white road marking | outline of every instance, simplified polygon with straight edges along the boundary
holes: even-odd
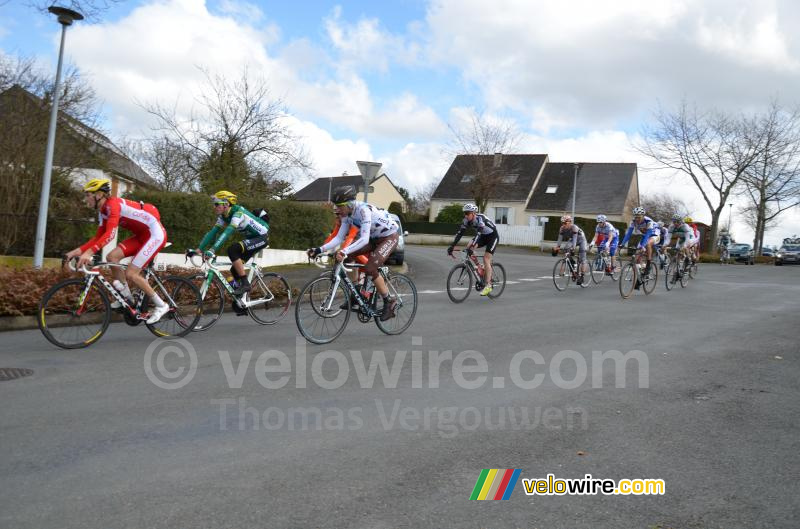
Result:
[[[518,280],[520,281],[527,282],[534,282],[542,280],[544,278],[522,278]]]

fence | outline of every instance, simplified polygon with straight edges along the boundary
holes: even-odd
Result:
[[[533,226],[513,225],[497,224],[497,228],[501,244],[520,246],[539,246],[542,240],[544,231],[543,226]]]
[[[498,224],[497,227],[500,239],[500,244],[523,246],[538,246],[543,238],[544,226],[531,226]],[[416,222],[408,222],[404,227],[412,234],[407,240],[413,243],[431,243],[435,240],[430,237],[422,237],[422,234],[433,235],[438,234],[446,237],[442,240],[450,241],[459,228],[461,224]],[[475,233],[473,229],[468,229],[464,237],[472,237]]]

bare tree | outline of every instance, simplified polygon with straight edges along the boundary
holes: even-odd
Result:
[[[198,191],[197,184],[190,166],[187,152],[177,143],[167,136],[160,136],[144,140],[121,140],[118,144],[120,148],[130,158],[138,164],[159,183],[161,188],[165,191]]]
[[[491,119],[484,114],[472,111],[468,124],[460,126],[449,125],[452,135],[452,141],[446,153],[455,159],[463,161],[464,166],[459,168],[462,173],[471,175],[471,180],[468,185],[476,204],[481,211],[485,210],[489,201],[509,168],[502,166],[495,154],[510,154],[516,152],[521,136],[514,122]],[[460,158],[457,155],[467,155]]]
[[[764,138],[764,149],[750,167],[746,169],[742,178],[744,184],[741,193],[749,199],[745,215],[753,229],[755,234],[753,245],[756,255],[760,254],[766,230],[775,224],[777,217],[783,212],[800,204],[800,112],[797,108],[788,112],[783,110],[777,102],[773,102],[766,114],[761,117],[758,124]]]
[[[716,251],[716,246],[720,217],[734,189],[739,185],[744,174],[764,151],[764,138],[754,119],[743,116],[730,116],[717,111],[700,112],[695,108],[690,108],[684,100],[676,112],[668,112],[660,108],[655,112],[653,125],[645,127],[642,132],[643,141],[633,147],[650,158],[661,168],[674,170],[689,178],[699,190],[712,218],[711,231],[712,251]]]
[[[438,182],[432,181],[418,188],[413,197],[410,205],[413,212],[420,214],[428,215],[432,196],[438,186]]]
[[[656,220],[664,221],[668,223],[674,213],[679,213],[685,216],[688,214],[688,207],[684,201],[666,192],[657,192],[641,196],[640,205],[644,207],[650,217]]]
[[[167,140],[166,146],[181,150],[195,181],[205,192],[222,185],[232,189],[251,188],[258,190],[268,189],[274,179],[290,181],[299,173],[308,173],[311,166],[299,138],[293,134],[287,122],[287,113],[280,100],[271,98],[267,84],[262,80],[253,80],[245,69],[237,80],[231,81],[203,70],[207,81],[188,119],[181,119],[176,109],[166,107],[160,103],[145,104],[143,108],[158,119],[157,135]]]

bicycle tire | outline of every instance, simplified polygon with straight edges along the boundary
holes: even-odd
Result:
[[[579,286],[584,289],[589,287],[592,282],[591,277],[592,274],[591,269],[591,265],[588,260],[584,260],[578,264],[578,269],[579,279],[582,274],[582,277]]]
[[[183,337],[192,331],[199,321],[202,314],[202,301],[199,290],[192,282],[184,277],[176,276],[168,276],[163,279],[159,278],[163,288],[156,283],[154,288],[159,296],[170,306],[170,310],[158,321],[152,324],[145,322],[149,331],[159,337]]]
[[[680,276],[680,284],[683,289],[687,286],[689,278],[686,269],[680,264],[678,264],[681,273]]]
[[[491,299],[496,299],[500,297],[504,291],[506,284],[506,275],[504,266],[502,264],[493,262],[492,265],[492,291],[487,296]],[[498,279],[502,277],[502,280]]]
[[[417,311],[418,303],[418,296],[416,287],[412,280],[403,274],[393,274],[388,277],[387,286],[389,289],[389,294],[397,299],[398,303],[394,317],[382,322],[379,316],[374,317],[377,326],[381,331],[388,335],[395,335],[400,334],[409,328],[413,321]]]
[[[651,262],[649,266],[649,273],[643,274],[642,285],[642,289],[646,295],[652,294],[655,290],[657,284],[658,278],[658,267],[655,262]]]
[[[253,299],[254,294],[264,296],[271,295],[272,299],[259,306],[252,306],[247,309],[250,316],[255,322],[264,325],[273,325],[282,319],[288,312],[291,305],[292,298],[291,287],[286,279],[279,274],[272,272],[262,273],[261,277],[254,277],[251,290],[248,295],[251,302],[256,300]]]
[[[674,259],[670,259],[667,263],[665,267],[665,289],[668,291],[672,290],[677,282],[679,281],[679,273],[677,264]]]
[[[689,268],[688,275],[690,279],[696,279],[699,270],[698,268],[698,264],[695,262],[690,264]]]
[[[215,325],[221,317],[225,308],[225,289],[216,275],[209,283],[207,274],[197,274],[192,278],[195,282],[202,281],[201,286],[199,290],[201,298],[201,317],[193,331],[198,332],[206,331]]]
[[[95,306],[98,310],[87,310],[76,317],[74,307],[75,301],[79,300],[86,284],[86,279],[72,278],[55,284],[45,293],[39,303],[37,325],[46,339],[53,344],[64,349],[76,349],[88,347],[101,338],[108,328],[111,318],[111,309],[107,294],[99,287],[97,283],[93,283],[81,306],[85,308],[88,300],[90,309]],[[99,323],[99,327],[82,332],[78,329],[77,320],[82,318],[84,322]],[[75,336],[75,341],[66,341],[66,336],[71,334]],[[99,300],[89,299],[92,294],[97,294]],[[66,290],[76,287],[74,293]],[[89,337],[80,339],[79,334]],[[58,329],[65,329],[63,333]]]
[[[473,281],[471,272],[468,270],[466,265],[462,263],[454,266],[450,271],[447,278],[447,290],[448,296],[453,303],[460,303],[466,300],[472,289]],[[463,291],[463,296],[458,296]],[[466,281],[466,288],[463,287]]]
[[[307,341],[317,344],[328,344],[340,336],[346,327],[351,313],[351,304],[350,297],[342,281],[338,285],[335,292],[331,292],[334,282],[332,276],[320,276],[307,283],[297,298],[295,305],[295,318],[298,329],[301,334]],[[322,334],[330,325],[332,329],[331,334],[327,335]],[[339,309],[341,303],[346,304],[346,309]],[[328,297],[332,293],[333,299],[328,302]],[[331,305],[329,310],[324,309],[325,305]],[[343,320],[339,323],[334,323],[337,318]]]
[[[620,266],[618,259],[615,264],[611,266],[612,271],[610,276],[613,282],[614,281],[618,281],[621,274],[621,264]]]
[[[555,263],[552,275],[555,288],[559,291],[565,291],[571,281],[571,273],[566,258],[561,258]]]
[[[632,263],[628,263],[622,267],[618,283],[620,293],[623,299],[628,299],[634,291],[637,279],[637,275],[636,266]]]
[[[605,259],[598,255],[593,262],[591,268],[591,276],[592,282],[599,285],[603,280],[606,273],[606,266]]]

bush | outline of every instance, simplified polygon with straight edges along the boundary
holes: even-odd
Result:
[[[560,216],[550,216],[545,226],[543,239],[549,241],[554,241],[558,239],[558,235],[561,224],[560,220]],[[597,223],[596,218],[576,217],[573,222],[583,230],[587,238],[587,241],[591,241],[594,236]],[[628,226],[626,223],[615,221],[610,222],[620,231],[620,237],[622,238],[627,230]],[[637,242],[640,237],[633,235],[631,241]]]
[[[392,202],[388,208],[388,212],[394,214],[398,216],[402,224],[405,225],[406,217],[402,210],[402,205],[398,202]]]
[[[435,220],[436,223],[462,223],[464,216],[462,204],[452,204],[443,208],[438,214]]]

